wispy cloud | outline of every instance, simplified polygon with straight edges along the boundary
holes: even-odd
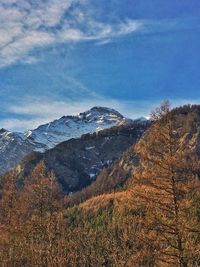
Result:
[[[20,132],[22,132],[26,130],[27,129],[31,129],[35,128],[39,125],[45,124],[47,121],[47,120],[43,118],[31,119],[14,119],[10,118],[8,119],[4,119],[0,120],[1,129],[2,128],[7,129],[11,131]]]
[[[12,0],[0,0],[0,66],[6,66],[20,60],[30,63],[34,62],[33,57],[29,57],[29,53],[35,48],[48,46],[58,43],[69,42],[92,41],[98,41],[115,38],[137,31],[141,26],[141,22],[136,20],[128,20],[121,22],[108,24],[100,21],[97,21],[91,16],[82,11],[82,7],[88,5],[89,1],[83,0],[50,0],[44,1]]]
[[[200,24],[195,22],[196,18],[188,18],[180,19],[178,18],[153,21],[144,19],[136,20],[124,17],[123,21],[111,21],[113,20],[106,21],[95,18],[95,10],[91,11],[91,4],[92,0],[48,0],[44,1],[18,0],[0,0],[0,67],[12,64],[18,61],[33,63],[37,61],[30,53],[36,48],[41,48],[59,43],[95,41],[97,44],[104,45],[114,39],[119,38],[132,33],[148,34],[187,29]]]

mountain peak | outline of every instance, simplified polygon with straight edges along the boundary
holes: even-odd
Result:
[[[78,138],[87,133],[91,133],[118,125],[129,123],[120,113],[113,109],[99,106],[95,106],[89,110],[82,113],[76,116],[64,116],[59,119],[46,124],[40,126],[36,129],[31,131],[27,131],[25,134],[31,144],[38,144],[38,151],[43,151],[47,149],[52,148],[59,143],[67,140],[73,138]]]
[[[99,106],[95,106],[91,108],[91,111],[102,113],[113,113],[120,116],[121,117],[123,117],[119,112],[114,109],[113,109],[106,107]]]
[[[124,118],[119,112],[113,109],[106,107],[99,106],[95,106],[90,109],[84,112],[79,114],[79,116],[84,116],[84,115],[88,117],[90,114],[91,118],[92,116],[95,117],[104,115],[113,116],[117,117],[121,119]]]

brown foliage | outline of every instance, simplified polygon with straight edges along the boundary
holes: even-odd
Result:
[[[139,142],[136,149],[140,159],[140,167],[135,174],[133,182],[133,187],[132,191],[134,199],[140,206],[144,206],[146,211],[145,220],[145,232],[140,233],[141,240],[147,241],[156,250],[155,261],[155,266],[181,266],[179,267],[193,266],[192,262],[195,258],[199,260],[200,247],[196,241],[199,237],[198,223],[192,209],[193,201],[191,197],[197,189],[199,185],[197,175],[199,168],[199,162],[196,154],[186,148],[184,143],[180,143],[180,134],[177,129],[176,120],[173,120],[173,114],[169,112],[169,107],[168,103],[164,103],[153,115],[153,119],[155,122],[144,139]]]
[[[153,116],[154,123],[146,135],[136,146],[136,150],[140,158],[140,164],[133,178],[130,182],[127,189],[121,192],[110,193],[94,197],[79,205],[67,209],[63,207],[63,197],[59,187],[52,173],[46,173],[44,164],[40,163],[32,173],[22,181],[18,179],[15,173],[11,172],[4,177],[2,195],[0,201],[0,266],[5,267],[36,267],[90,267],[102,266],[109,267],[178,267],[196,267],[200,265],[200,236],[199,232],[200,226],[200,187],[197,175],[199,171],[199,161],[195,150],[188,146],[187,138],[182,138],[186,132],[180,125],[184,119],[175,112],[169,112],[169,104],[164,104],[161,109],[157,109]],[[108,184],[109,190],[119,182],[124,180],[124,172],[116,172],[120,176],[108,182],[103,176],[82,198],[86,199],[96,193],[103,193]],[[184,107],[181,112],[190,117],[189,113],[190,107]],[[191,129],[191,123],[187,124],[187,129]]]

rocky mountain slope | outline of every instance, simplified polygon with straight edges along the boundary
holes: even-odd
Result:
[[[125,124],[130,123],[131,120],[124,118],[121,114],[116,111],[112,109],[101,107],[95,107],[87,111],[76,116],[65,116],[59,119],[44,125],[39,126],[37,129],[27,131],[24,133],[13,133],[4,129],[0,129],[0,174],[4,173],[10,169],[15,167],[26,155],[33,151],[43,152],[47,150],[64,141],[68,140],[72,138],[77,138],[84,134],[88,133],[92,133],[104,129],[109,128],[115,125],[121,125]]]
[[[139,159],[135,152],[135,142],[119,159],[99,173],[95,181],[85,188],[80,191],[76,192],[70,196],[66,203],[70,206],[73,206],[74,204],[78,204],[86,200],[99,195],[112,192],[117,191],[130,179],[134,176],[134,172],[136,168],[139,164]],[[190,151],[195,151],[200,158],[200,105],[185,105],[185,106],[173,109],[171,112],[173,117],[173,124],[179,137],[179,146],[184,148]],[[148,131],[152,131],[150,126],[149,128],[145,133],[142,138],[148,143]]]
[[[137,122],[127,125],[115,126],[115,127],[91,134],[84,135],[80,138],[68,140],[43,153],[36,152],[28,156],[18,165],[17,169],[19,173],[19,176],[23,177],[29,175],[34,168],[41,162],[44,162],[47,171],[53,171],[58,181],[62,186],[63,190],[67,193],[79,190],[92,182],[101,171],[104,168],[109,166],[114,162],[121,157],[122,154],[142,136],[148,127],[149,123],[147,122]]]
[[[134,174],[134,172],[137,167],[139,163],[139,160],[134,150],[135,144],[137,143],[133,143],[131,147],[123,153],[121,157],[112,164],[104,169],[97,175],[96,180],[86,187],[79,191],[75,192],[68,197],[66,201],[66,206],[72,206],[78,204],[98,195],[105,194],[117,191],[121,189],[124,185]]]

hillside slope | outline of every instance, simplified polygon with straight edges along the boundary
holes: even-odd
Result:
[[[97,133],[84,135],[80,138],[68,140],[43,153],[36,152],[28,156],[18,165],[17,169],[21,177],[29,175],[34,168],[43,160],[47,171],[53,171],[58,181],[62,186],[63,190],[67,193],[79,190],[91,183],[102,170],[107,167],[120,158],[122,154],[142,136],[148,127],[150,123],[139,122],[128,125],[117,126],[104,130]]]

